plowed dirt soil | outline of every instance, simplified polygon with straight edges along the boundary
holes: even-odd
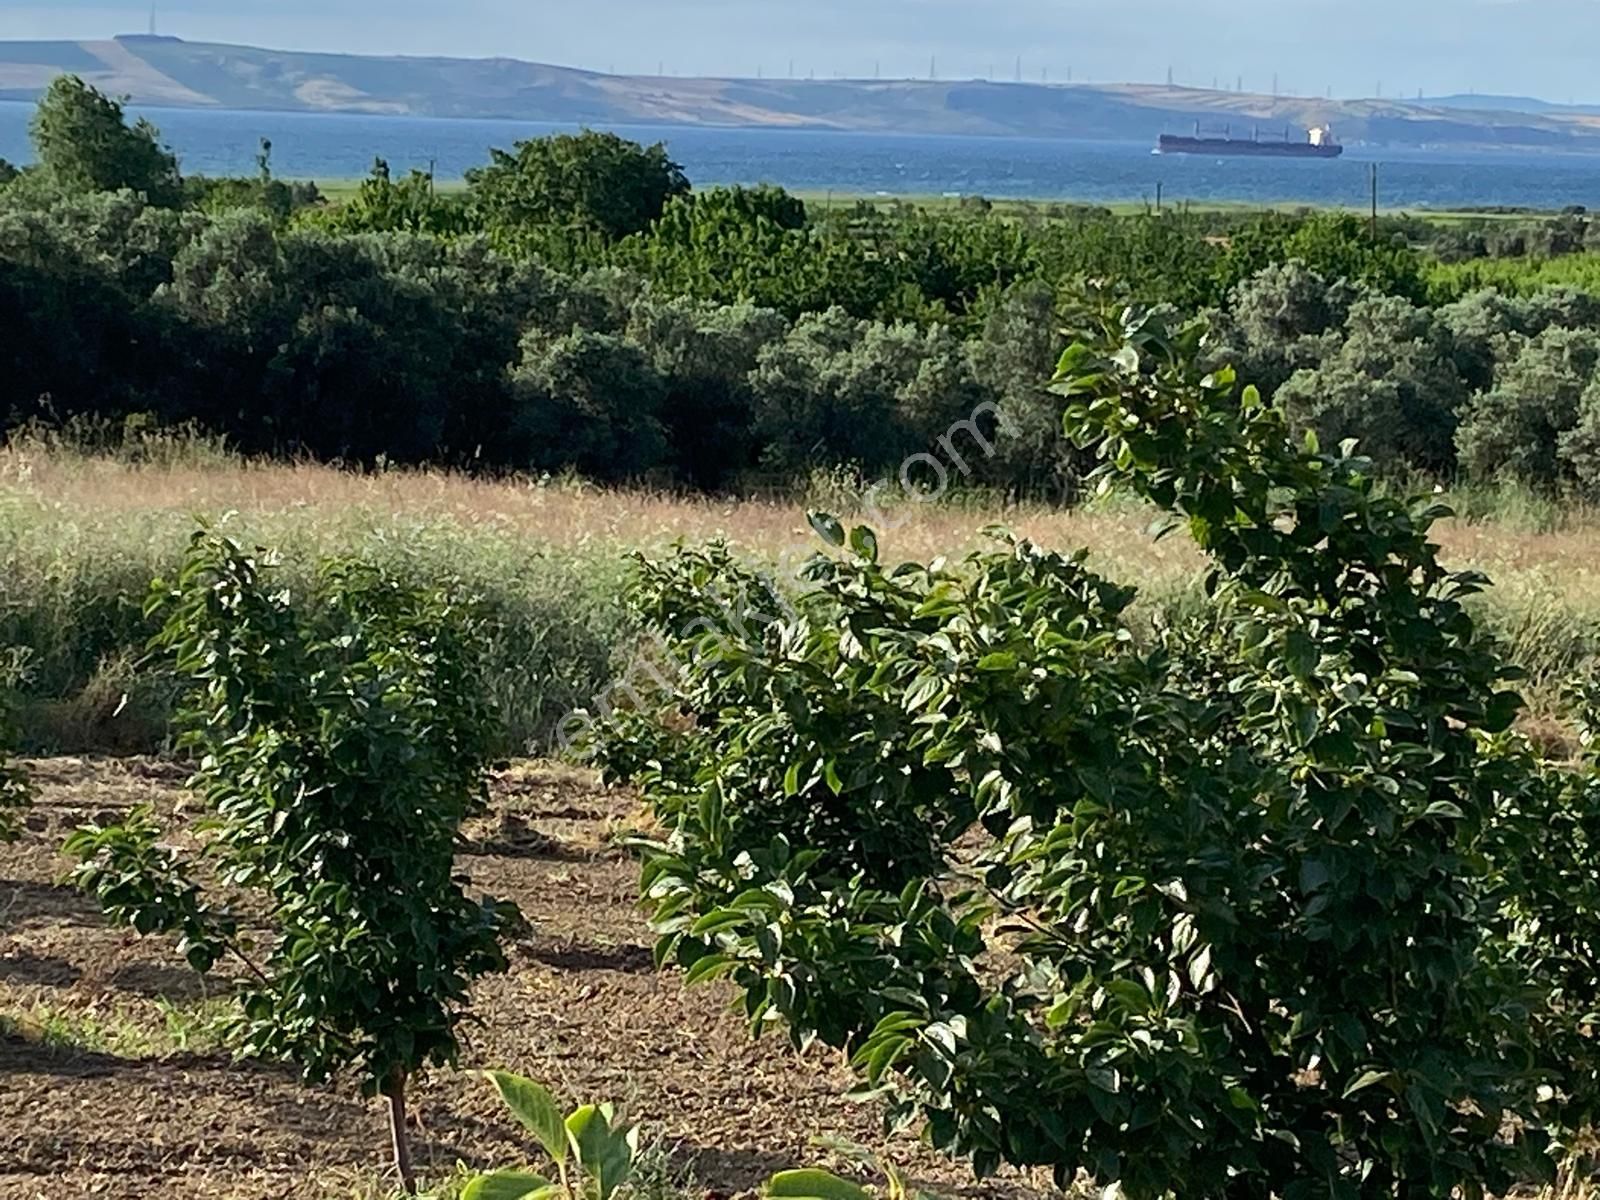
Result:
[[[772,1171],[798,1165],[840,1165],[818,1139],[841,1139],[870,1147],[940,1195],[1025,1197],[1049,1190],[1015,1175],[977,1187],[963,1168],[934,1155],[909,1134],[885,1139],[875,1109],[843,1099],[851,1078],[832,1051],[797,1053],[775,1035],[754,1042],[719,987],[685,988],[652,969],[649,932],[635,905],[637,868],[616,838],[640,817],[637,801],[570,769],[527,764],[496,778],[493,813],[472,828],[473,851],[461,860],[476,887],[516,901],[530,924],[510,945],[511,970],[479,981],[462,1069],[431,1074],[413,1095],[415,1152],[424,1177],[439,1181],[466,1167],[522,1165],[531,1155],[527,1144],[474,1069],[501,1067],[536,1077],[569,1102],[613,1099],[637,1120],[672,1191],[717,1198],[748,1192]],[[57,759],[31,763],[41,793],[23,841],[0,849],[0,1199],[84,1197],[280,1200],[286,1197],[376,1197],[386,1195],[383,1113],[348,1084],[309,1088],[280,1065],[236,1062],[206,1034],[204,1015],[218,1010],[228,979],[199,980],[173,955],[170,944],[109,927],[93,904],[62,883],[61,839],[78,824],[145,804],[181,813],[186,803],[179,766],[147,759]]]

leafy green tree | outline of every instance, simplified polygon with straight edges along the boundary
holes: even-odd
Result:
[[[287,182],[274,178],[271,166],[272,142],[263,137],[258,158],[258,174],[254,177],[209,178],[201,176],[187,176],[184,181],[185,206],[212,213],[218,213],[239,208],[253,208],[267,212],[281,222],[304,210],[321,208],[325,200],[314,182]]]
[[[471,230],[471,224],[464,201],[438,193],[431,175],[414,169],[399,181],[394,180],[388,163],[381,158],[376,161],[368,178],[361,183],[354,197],[340,204],[311,210],[304,220],[332,233],[345,234],[388,232],[406,232],[445,236],[463,235]]]
[[[676,477],[705,490],[719,490],[734,482],[739,474],[757,465],[759,457],[754,427],[754,393],[750,378],[765,346],[783,339],[789,323],[778,312],[749,305],[714,305],[679,297],[664,301],[645,296],[636,300],[628,317],[626,336],[643,349],[666,388],[661,403],[661,420]]]
[[[158,130],[144,117],[129,126],[122,105],[71,74],[56,78],[40,100],[30,130],[41,175],[63,193],[128,190],[142,193],[152,205],[177,208],[184,198],[176,157],[160,143]]]
[[[540,226],[566,227],[615,240],[640,231],[661,216],[669,200],[690,190],[688,181],[660,142],[647,148],[612,133],[587,130],[575,135],[555,135],[516,143],[512,153],[493,148],[489,165],[468,172],[469,202],[479,222],[490,231],[511,239]]]
[[[974,379],[960,339],[949,328],[857,321],[839,308],[802,317],[782,340],[763,347],[751,378],[755,407],[754,427],[764,466],[791,477],[814,468],[853,463],[871,476],[898,470],[909,456],[928,451],[934,440],[992,398]],[[920,481],[920,486],[942,486],[940,480]]]
[[[60,419],[91,412],[117,419],[129,412],[144,411],[175,419],[184,417],[181,388],[173,384],[180,356],[172,353],[171,324],[151,295],[171,279],[172,259],[191,233],[190,219],[173,211],[154,208],[133,192],[62,195],[46,207],[9,194],[0,205],[0,323],[8,333],[0,343],[0,373],[4,374],[8,411],[20,420],[41,415],[47,406]]]
[[[640,881],[662,936],[658,954],[685,966],[690,982],[727,975],[741,988],[752,1028],[783,1019],[796,1040],[842,1045],[896,1123],[924,1121],[931,1141],[987,1173],[1000,1163],[1049,1167],[1062,1188],[1085,1175],[1130,1197],[1447,1197],[1493,1193],[1552,1176],[1551,1137],[1581,1126],[1595,1112],[1595,1050],[1579,1039],[1572,987],[1594,963],[1579,923],[1537,925],[1591,895],[1593,861],[1532,880],[1523,855],[1544,777],[1510,729],[1522,701],[1504,685],[1511,674],[1466,608],[1482,578],[1448,571],[1428,531],[1444,510],[1381,488],[1369,462],[1292,435],[1285,413],[1197,360],[1204,327],[1110,312],[1062,357],[1057,379],[1068,431],[1101,460],[1101,477],[1167,512],[1208,557],[1208,613],[1139,642],[1126,620],[1133,595],[1067,557],[1015,541],[960,566],[881,566],[875,535],[816,513],[812,524],[839,553],[814,562],[798,595],[784,595],[715,547],[642,568],[635,600],[677,666],[658,699],[601,724],[602,762],[642,782],[664,828]]]
[[[1064,501],[1075,499],[1081,480],[1093,464],[1061,433],[1061,402],[1048,390],[1043,367],[1058,357],[1057,320],[1053,288],[1041,282],[1015,286],[989,311],[980,337],[967,345],[974,378],[991,393],[998,408],[993,460],[986,464],[979,478],[1026,495]]]
[[[1232,365],[1242,379],[1257,387],[1270,397],[1299,370],[1314,370],[1339,350],[1342,330],[1358,292],[1345,281],[1331,282],[1296,259],[1270,265],[1235,288],[1226,307],[1208,314],[1210,330],[1205,361],[1218,366]]]
[[[1349,213],[1319,213],[1304,217],[1262,216],[1229,236],[1227,250],[1216,270],[1225,292],[1272,263],[1297,260],[1327,279],[1346,281],[1420,303],[1428,296],[1420,260],[1400,236],[1373,238],[1365,222]]]
[[[248,967],[235,1034],[243,1054],[291,1059],[319,1082],[347,1068],[359,1074],[364,1093],[388,1099],[397,1168],[408,1191],[415,1190],[405,1135],[405,1089],[415,1071],[454,1062],[473,978],[506,966],[498,941],[507,906],[467,898],[453,868],[461,823],[487,803],[486,773],[493,726],[472,647],[473,618],[460,599],[411,587],[384,570],[356,562],[328,562],[315,597],[297,603],[272,580],[272,559],[259,558],[218,533],[200,532],[176,585],[158,585],[151,610],[166,616],[158,641],[191,684],[182,743],[200,764],[191,785],[212,811],[213,835],[198,853],[212,862],[209,877],[254,891],[275,935],[256,947],[223,888],[213,891],[146,813],[122,825],[85,827],[68,840],[67,851],[82,861],[74,877],[118,921],[143,933],[178,932],[180,952],[201,972],[231,953]]]
[[[19,177],[21,172],[14,164],[4,158],[0,158],[0,188],[7,186]]]

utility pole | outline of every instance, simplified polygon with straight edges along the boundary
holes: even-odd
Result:
[[[1379,172],[1377,163],[1373,162],[1370,167],[1371,208],[1370,223],[1370,238],[1376,244],[1378,237]]]
[[[1163,185],[1162,181],[1158,180],[1155,187],[1155,211],[1158,215],[1162,212],[1163,189]]]

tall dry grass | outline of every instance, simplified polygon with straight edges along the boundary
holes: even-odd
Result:
[[[131,450],[87,453],[39,439],[16,439],[0,452],[0,646],[20,647],[36,745],[48,748],[98,744],[148,746],[163,730],[172,682],[140,660],[148,628],[139,607],[153,577],[172,573],[197,519],[226,523],[236,536],[280,549],[290,585],[327,555],[356,555],[399,563],[424,580],[459,574],[478,587],[496,617],[490,653],[496,689],[509,715],[508,746],[539,745],[562,714],[602,689],[630,630],[620,600],[627,551],[723,537],[758,558],[805,552],[816,544],[804,518],[805,500],[703,498],[649,490],[606,490],[572,480],[482,479],[442,470],[347,471],[325,465],[244,461],[212,443],[138,443]],[[1437,531],[1451,564],[1485,570],[1497,584],[1478,604],[1478,613],[1526,670],[1537,716],[1553,718],[1560,685],[1600,657],[1600,515],[1534,508],[1522,500],[1469,496],[1476,519],[1446,522]],[[813,499],[878,525],[885,552],[897,560],[954,557],[985,543],[984,528],[997,523],[1051,548],[1089,547],[1096,570],[1142,588],[1146,607],[1170,608],[1197,602],[1203,559],[1182,536],[1153,541],[1148,512],[1126,504],[1069,511],[971,498],[932,506],[902,502],[865,512],[851,487],[834,484]]]

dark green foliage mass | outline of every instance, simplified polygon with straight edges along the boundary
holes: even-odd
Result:
[[[554,225],[617,239],[642,230],[660,217],[669,200],[688,191],[689,183],[662,143],[643,148],[612,133],[587,130],[577,135],[558,135],[517,143],[512,151],[491,150],[491,163],[468,173],[470,203],[482,228],[510,242],[537,226]]]
[[[833,552],[814,561],[793,593],[749,571],[718,546],[643,565],[634,600],[669,668],[651,702],[609,714],[596,741],[603,765],[643,785],[667,834],[648,848],[641,884],[661,936],[657,952],[696,979],[732,978],[752,1023],[843,1047],[896,1123],[925,1122],[931,1141],[987,1173],[1002,1162],[1051,1168],[1063,1188],[1084,1174],[1131,1197],[1476,1196],[1551,1176],[1553,1144],[1595,1116],[1597,1055],[1584,1033],[1594,961],[1592,834],[1582,806],[1595,777],[1544,768],[1509,729],[1521,705],[1495,646],[1475,627],[1465,605],[1485,581],[1446,569],[1428,532],[1445,509],[1387,493],[1368,460],[1294,434],[1288,415],[1225,370],[1197,365],[1204,330],[1130,309],[1091,326],[1061,360],[1056,385],[1068,432],[1111,485],[1131,491],[1185,526],[1209,559],[1207,614],[1135,639],[1124,615],[1134,595],[1068,557],[1015,541],[959,565],[883,567],[873,532],[812,516]],[[1545,824],[1564,830],[1562,850],[1547,864],[1530,851]]]
[[[75,76],[61,76],[53,82],[40,101],[32,125],[32,137],[41,176],[50,187],[63,194],[128,189],[143,194],[152,205],[172,208],[182,201],[182,183],[174,155],[159,143],[159,132],[144,118],[128,126],[122,106]]]
[[[1078,494],[1084,459],[1059,433],[1060,401],[1040,388],[1060,323],[1086,285],[1210,319],[1207,363],[1228,363],[1283,407],[1294,427],[1335,443],[1354,436],[1385,472],[1512,481],[1541,490],[1592,489],[1600,437],[1580,354],[1557,370],[1540,338],[1600,330],[1600,301],[1578,289],[1474,293],[1428,308],[1422,256],[1409,242],[1449,247],[1452,239],[1425,221],[1384,220],[1376,233],[1348,214],[1236,215],[963,204],[935,211],[906,204],[811,206],[773,186],[690,189],[665,149],[595,132],[531,140],[495,156],[460,193],[379,162],[351,199],[328,205],[312,186],[275,179],[266,142],[252,178],[182,180],[155,131],[77,80],[59,80],[35,120],[36,162],[0,191],[0,390],[7,420],[148,417],[222,433],[243,451],[581,473],[607,482],[639,478],[711,490],[791,484],[818,468],[886,478],[962,426],[981,434],[980,459],[963,462],[959,483],[1069,501]],[[1592,225],[1581,213],[1526,227],[1519,245],[1551,262],[1578,261]]]

